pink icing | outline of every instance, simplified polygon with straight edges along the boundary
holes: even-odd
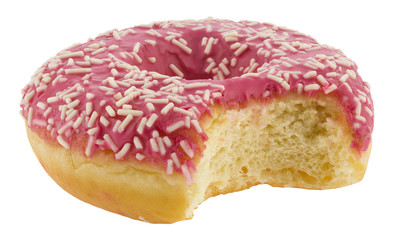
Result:
[[[254,98],[265,99],[279,94],[296,93],[309,96],[321,93],[335,95],[346,112],[347,118],[353,130],[354,139],[352,146],[363,152],[369,146],[373,127],[373,105],[368,84],[362,81],[357,71],[357,66],[340,51],[328,46],[318,44],[314,39],[301,33],[269,24],[247,21],[237,22],[207,19],[199,21],[184,21],[160,22],[119,31],[113,30],[61,52],[49,60],[34,74],[30,83],[23,89],[22,114],[26,119],[29,127],[35,130],[46,129],[51,139],[56,140],[66,148],[79,147],[88,156],[93,156],[98,149],[109,149],[113,151],[115,159],[121,160],[132,157],[144,162],[148,159],[154,164],[161,163],[168,173],[179,172],[184,175],[188,184],[192,183],[191,172],[195,171],[193,160],[199,153],[199,142],[203,143],[207,138],[198,121],[203,114],[210,114],[210,106],[217,102],[226,106]]]

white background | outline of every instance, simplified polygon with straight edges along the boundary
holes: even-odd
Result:
[[[0,59],[1,85],[0,90],[1,104],[0,145],[2,154],[0,158],[0,239],[210,239],[395,239],[395,230],[391,230],[395,225],[395,158],[393,154],[395,129],[395,81],[394,77],[395,59],[395,20],[391,1],[262,1],[217,1],[211,0],[185,1],[142,1],[83,1],[0,1]],[[65,192],[49,178],[36,159],[27,140],[22,119],[19,114],[20,89],[29,81],[32,73],[47,59],[75,42],[82,42],[104,31],[114,28],[120,29],[157,20],[188,19],[200,19],[210,17],[238,20],[255,20],[292,28],[311,35],[321,42],[340,48],[359,65],[359,74],[371,84],[375,110],[375,127],[373,137],[373,148],[368,169],[362,182],[345,188],[323,191],[274,188],[267,186],[258,186],[245,191],[216,197],[208,200],[199,206],[193,219],[170,225],[155,225],[133,220],[102,210],[80,201]]]

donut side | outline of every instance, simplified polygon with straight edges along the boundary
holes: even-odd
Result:
[[[179,221],[192,216],[185,215],[185,209],[189,208],[187,195],[188,187],[185,183],[185,179],[181,174],[169,176],[162,172],[156,171],[150,166],[145,167],[134,165],[130,165],[126,162],[114,161],[112,155],[105,151],[100,151],[90,158],[75,150],[71,151],[58,144],[45,141],[38,133],[27,127],[27,133],[29,140],[34,152],[47,173],[59,186],[72,195],[85,202],[106,210],[128,217],[139,220],[155,223],[169,223]]]
[[[252,100],[230,107],[217,104],[211,108],[213,115],[201,117],[200,122],[208,136],[202,156],[199,160],[193,177],[194,181],[191,186],[185,185],[185,179],[179,172],[170,176],[151,165],[133,164],[133,160],[129,161],[114,161],[111,153],[100,151],[90,158],[77,151],[69,151],[61,146],[44,141],[39,135],[28,128],[28,136],[35,153],[48,174],[64,189],[76,197],[95,206],[135,219],[158,223],[169,223],[193,217],[193,210],[206,199],[212,196],[243,190],[255,185],[264,184],[281,187],[294,187],[310,189],[328,189],[346,186],[360,181],[363,177],[366,169],[371,147],[361,152],[351,146],[353,136],[343,108],[335,97],[327,96],[304,97],[297,95],[287,95],[264,102],[258,99]]]

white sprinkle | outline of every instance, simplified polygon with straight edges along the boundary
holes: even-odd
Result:
[[[287,48],[288,49],[293,52],[297,52],[297,49],[296,49],[287,42],[283,42],[282,45],[283,46]]]
[[[101,123],[106,127],[111,123],[103,116],[101,116],[100,119],[100,123]]]
[[[174,106],[174,104],[175,103],[171,102],[166,105],[166,106],[162,108],[161,113],[162,115],[166,115]]]
[[[212,47],[213,44],[215,39],[212,37],[211,36],[208,40],[207,44],[204,50],[204,54],[207,55],[209,55],[211,51]]]
[[[172,175],[173,173],[173,161],[170,159],[167,160],[166,174],[168,175]]]
[[[159,147],[154,138],[151,138],[150,141],[150,143],[152,151],[157,152],[159,152]]]
[[[214,92],[213,94],[212,92],[212,97],[215,98],[217,98],[222,97],[222,93],[218,92]]]
[[[352,70],[348,69],[347,71],[346,69],[346,72],[349,76],[350,78],[355,80],[356,78],[356,73]]]
[[[280,77],[270,74],[269,75],[268,73],[267,78],[276,82],[281,83],[284,79]]]
[[[140,45],[140,42],[139,42],[135,43],[135,44],[133,48],[133,52],[137,52],[136,53],[139,51],[141,43]]]
[[[360,121],[362,122],[366,122],[366,118],[362,116],[358,115],[356,115],[355,118]]]
[[[149,102],[150,103],[146,103],[146,105],[147,109],[151,112],[155,111],[155,108],[153,104]]]
[[[173,110],[175,112],[181,113],[186,115],[189,116],[193,116],[193,113],[189,111],[178,107],[174,107]]]
[[[86,115],[89,116],[92,112],[93,111],[92,102],[87,102],[86,105]]]
[[[70,98],[74,98],[80,95],[80,93],[78,92],[73,92],[69,93],[65,95],[63,95],[62,99],[65,100],[69,99],[68,98],[72,99]]]
[[[356,104],[355,113],[357,115],[361,115],[361,104],[358,98],[354,97],[354,100]]]
[[[246,41],[252,41],[260,37],[257,35],[254,36],[252,36],[246,39]]]
[[[147,128],[148,127],[152,127],[152,126],[155,122],[158,117],[158,115],[154,113],[150,116],[150,117],[146,123]]]
[[[38,107],[43,110],[45,110],[47,106],[46,105],[46,104],[42,102],[39,102],[35,105]]]
[[[166,136],[164,138],[163,136],[163,140],[164,144],[168,147],[171,147],[172,145],[172,143],[170,139]]]
[[[284,81],[280,83],[281,86],[288,91],[289,89],[290,91],[290,85],[285,81]]]
[[[210,85],[209,83],[202,83],[196,82],[198,83],[191,83],[184,86],[185,89],[197,88],[202,87],[206,87]]]
[[[154,40],[145,40],[145,42],[151,44],[153,46],[157,45],[156,44],[156,41]]]
[[[81,125],[83,121],[83,117],[79,116],[81,117],[78,117],[76,121],[75,121],[72,126],[75,130],[76,129]]]
[[[297,90],[298,94],[302,94],[303,90],[303,84],[302,83],[298,83],[297,86]]]
[[[321,63],[315,59],[312,59],[309,63],[313,65],[322,70],[325,68],[325,65]]]
[[[158,137],[160,138],[157,138],[159,149],[159,151],[162,156],[165,155],[166,151],[165,146],[164,148],[164,144],[162,138]]]
[[[172,43],[183,50],[185,52],[188,54],[191,54],[192,53],[192,49],[188,47],[179,41],[175,39],[172,39]]]
[[[121,99],[116,102],[116,105],[117,107],[121,107],[123,104],[127,103],[133,99],[136,95],[132,93],[132,94],[127,95]]]
[[[153,130],[155,131],[152,131],[152,137],[155,138],[159,138],[159,136],[160,136],[158,131],[157,130]]]
[[[231,49],[234,50],[240,47],[242,45],[238,42],[233,44],[230,46]]]
[[[304,87],[304,91],[311,91],[320,89],[320,85],[316,84],[310,84],[305,86]]]
[[[335,59],[334,61],[338,64],[343,66],[350,67],[352,66],[352,62],[346,59],[342,58],[343,59]]]
[[[248,46],[247,44],[243,44],[233,53],[237,56],[238,56],[242,54],[248,47]]]
[[[126,155],[129,150],[131,146],[131,144],[129,143],[125,143],[120,151],[116,154],[115,153],[115,158],[118,159],[120,159]]]
[[[122,116],[131,115],[135,117],[141,116],[145,113],[144,112],[139,110],[125,109],[118,109],[117,112],[117,114]]]
[[[33,119],[32,122],[33,125],[38,126],[44,128],[51,129],[53,128],[49,125],[47,123],[45,120],[37,119]]]
[[[206,68],[205,71],[206,73],[210,73],[213,68],[215,67],[216,63],[215,62],[211,62]]]
[[[127,31],[122,31],[120,35],[123,37],[130,33],[131,34],[137,33],[136,32],[136,31],[130,28],[131,29],[125,30]]]
[[[328,93],[332,92],[337,89],[337,86],[334,84],[330,85],[332,86],[328,86],[330,87],[325,90],[324,88],[324,93],[326,94],[330,94]]]
[[[93,126],[96,120],[99,115],[96,111],[94,111],[91,116],[88,122],[87,126],[90,128]]]
[[[136,159],[140,161],[144,159],[145,157],[143,154],[139,153],[136,154]]]
[[[68,149],[70,149],[70,147],[68,143],[63,139],[61,135],[58,135],[57,138],[57,140],[59,143],[60,144],[65,148]]]
[[[148,58],[149,62],[154,63],[156,62],[156,58],[154,57],[150,57]]]
[[[173,123],[173,124],[166,127],[166,131],[169,133],[170,133],[177,130],[178,129],[184,126],[185,124],[183,120],[180,120],[180,121]]]
[[[92,128],[87,131],[88,135],[92,136],[93,135],[98,131],[98,127],[94,127],[96,128]]]
[[[170,95],[168,95],[167,98],[171,101],[175,103],[179,103],[178,104],[182,103],[182,100],[174,96]]]
[[[109,80],[109,84],[113,87],[118,87],[118,86],[114,80],[113,76],[110,82]],[[112,69],[111,70],[111,74],[115,77],[119,75],[118,71],[114,68]]]
[[[79,51],[75,52],[67,53],[60,55],[56,56],[61,59],[65,58],[78,57],[82,57],[84,56],[84,52],[82,51]]]
[[[167,99],[155,99],[147,98],[143,100],[147,103],[165,104],[167,104],[169,101],[169,99],[165,98]]]
[[[203,132],[198,121],[194,119],[195,120],[191,120],[191,122],[194,127],[198,133],[202,133]]]
[[[365,105],[365,110],[372,118],[373,114],[373,113],[371,109],[370,109],[366,106]]]
[[[100,48],[96,50],[91,53],[92,55],[96,55],[101,53],[105,51],[106,49],[107,48],[104,47]]]
[[[111,149],[115,152],[119,149],[118,148],[111,138],[109,134],[104,134],[103,139],[107,142]]]
[[[231,30],[226,32],[221,33],[222,36],[225,37],[238,37],[238,32],[235,30]]]
[[[67,104],[67,106],[70,110],[70,108],[74,108],[79,105],[80,101],[80,100],[77,99],[75,100],[74,101]]]
[[[350,93],[354,93],[353,92],[351,88],[348,83],[343,83],[344,87],[345,85],[346,87]]]
[[[190,172],[188,168],[184,163],[181,167],[182,174],[184,175],[187,185],[191,185],[193,184],[193,180]]]
[[[113,30],[113,35],[114,39],[119,40],[121,40],[121,38],[118,31],[116,29],[114,32]]]
[[[183,78],[184,74],[173,64],[170,64],[169,66],[172,71],[178,76],[182,78]]]
[[[223,72],[226,76],[230,74],[230,72],[227,67],[226,67],[224,63],[220,63],[219,66]]]
[[[65,120],[68,121],[72,119],[72,118],[78,114],[78,111],[77,110],[73,110],[66,118]]]
[[[115,45],[110,45],[108,48],[108,50],[112,51],[118,49],[119,47],[120,46],[113,44]]]
[[[27,124],[30,128],[32,124],[33,111],[33,108],[31,107],[29,107],[28,114]]]
[[[136,149],[143,149],[143,147],[140,140],[137,136],[134,136],[133,141],[134,144]]]
[[[328,77],[336,77],[338,74],[335,72],[329,72],[325,75]]]
[[[153,29],[149,29],[151,30],[147,30],[146,33],[151,35],[161,37],[162,35],[160,33]]]
[[[207,88],[204,93],[203,99],[205,102],[209,102],[210,92]]]
[[[92,64],[98,64],[99,65],[104,63],[104,61],[100,59],[95,58],[91,58],[90,60]]]
[[[172,153],[171,156],[172,159],[176,166],[177,167],[179,168],[181,165],[176,153]]]
[[[131,55],[136,59],[138,63],[142,63],[143,62],[143,58],[142,60],[141,58],[138,54],[137,56],[137,53],[133,52],[131,53],[130,54]],[[126,53],[128,56],[129,54],[130,53]]]
[[[142,134],[144,130],[145,125],[146,127],[147,118],[145,117],[143,117],[140,122],[139,127],[138,125],[137,132],[140,134]]]
[[[52,110],[52,107],[48,107],[43,114],[44,117],[46,118]]]
[[[107,112],[109,115],[109,116],[114,117],[116,116],[116,114],[112,107],[108,105],[109,106],[105,106],[107,107],[105,108]]]
[[[312,78],[317,76],[317,72],[315,71],[310,71],[303,75],[304,78],[307,79]]]
[[[67,74],[73,74],[88,73],[92,72],[92,69],[90,68],[75,68],[73,69],[66,69],[65,72]]]
[[[317,79],[322,85],[327,85],[328,83],[326,79],[321,75],[319,75],[318,74]]]
[[[201,46],[206,46],[208,38],[207,37],[203,37],[201,42]]]
[[[24,101],[28,103],[32,99],[35,94],[35,90],[33,90],[31,91],[25,95],[24,100]]]
[[[87,93],[86,96],[87,99],[89,100],[93,99],[95,95],[91,93]]]
[[[61,107],[61,120],[63,120],[66,116],[67,106],[65,105],[63,105],[58,107]]]
[[[118,128],[121,123],[121,121],[119,120],[117,120],[114,125],[112,129],[112,130],[114,133],[118,131]]]
[[[349,75],[348,74],[344,74],[339,80],[339,81],[344,83],[349,77]]]
[[[191,147],[187,142],[186,140],[182,140],[180,143],[181,148],[182,148],[189,157],[192,158],[194,157],[194,153],[192,148]]]
[[[225,37],[225,42],[234,42],[238,41],[238,38],[236,37]]]

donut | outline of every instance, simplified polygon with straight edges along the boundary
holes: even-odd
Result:
[[[374,112],[369,84],[361,79],[356,64],[341,51],[330,46],[321,44],[306,34],[267,23],[210,19],[203,20],[163,21],[121,30],[114,29],[100,34],[84,43],[79,43],[59,52],[44,63],[33,75],[30,82],[22,89],[21,111],[31,146],[41,164],[51,178],[66,191],[83,201],[112,212],[135,219],[155,223],[170,223],[192,218],[194,209],[208,197],[239,191],[260,184],[267,184],[277,187],[291,187],[309,189],[330,189],[346,186],[360,181],[364,176],[371,148]]]

